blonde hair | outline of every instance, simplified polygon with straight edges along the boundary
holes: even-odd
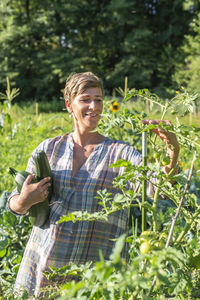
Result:
[[[67,79],[66,82],[64,92],[64,99],[69,101],[69,103],[71,103],[75,96],[80,94],[84,92],[87,88],[91,88],[96,87],[101,89],[103,95],[103,83],[101,79],[97,76],[91,72],[85,72],[83,73],[71,73]]]

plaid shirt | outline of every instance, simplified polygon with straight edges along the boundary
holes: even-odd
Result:
[[[24,288],[31,294],[37,295],[40,288],[44,287],[50,283],[42,273],[49,270],[48,266],[59,268],[71,262],[79,264],[83,264],[89,261],[99,261],[99,251],[101,250],[105,259],[109,259],[111,253],[114,245],[114,240],[124,233],[128,231],[128,218],[129,214],[128,210],[122,210],[109,215],[109,222],[99,221],[92,221],[88,222],[84,221],[70,222],[58,224],[56,223],[62,215],[66,215],[68,212],[81,211],[85,211],[92,213],[100,210],[102,206],[98,204],[97,191],[105,189],[113,196],[120,191],[112,185],[113,178],[119,175],[123,172],[123,168],[109,168],[109,165],[121,158],[129,161],[133,164],[138,165],[141,163],[141,155],[131,146],[121,141],[115,141],[107,138],[101,143],[96,146],[89,157],[74,177],[72,177],[73,147],[72,133],[66,135],[46,140],[39,145],[34,151],[40,149],[46,152],[52,170],[53,178],[53,191],[50,208],[50,218],[42,228],[34,226],[25,250],[24,255],[18,273],[15,285],[15,289]],[[31,172],[35,172],[35,167],[32,155],[28,162],[27,171]],[[125,248],[122,254],[123,258],[127,256],[127,249]],[[12,195],[16,194],[15,190]]]

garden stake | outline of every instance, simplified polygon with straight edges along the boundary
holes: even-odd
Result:
[[[136,237],[137,236],[138,228],[138,218],[136,218],[135,221],[134,230],[133,235],[134,233]]]
[[[157,230],[157,205],[160,189],[161,179],[159,179],[157,188],[156,188],[153,201],[152,209],[153,211],[152,210],[153,216],[153,231],[156,232]]]
[[[143,179],[142,184],[142,232],[146,230],[146,212],[144,204],[145,204],[147,196],[146,189],[147,191],[147,184],[146,179]],[[142,164],[144,168],[146,167],[147,163],[147,134],[146,132],[142,132]],[[145,170],[144,172],[146,172]]]
[[[168,237],[165,247],[166,248],[168,247],[172,236],[175,224],[181,209],[181,207],[183,203],[185,196],[186,193],[189,187],[190,182],[192,177],[194,167],[194,163],[196,159],[196,153],[195,151],[191,166],[188,176],[186,184],[184,189],[183,194],[180,200],[179,205],[177,209],[176,213],[172,220],[172,223]]]
[[[180,212],[181,208],[182,205],[185,197],[185,195],[189,187],[189,186],[192,176],[194,168],[194,163],[196,159],[196,153],[195,151],[191,166],[188,176],[186,184],[184,189],[183,194],[180,200],[179,205],[176,212],[175,216],[172,218],[172,222],[170,230],[167,241],[165,247],[166,249],[169,246],[172,236],[175,224]],[[156,282],[156,275],[153,280],[151,288],[149,293],[148,296],[150,296],[152,292]]]

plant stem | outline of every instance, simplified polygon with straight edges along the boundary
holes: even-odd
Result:
[[[159,195],[160,190],[160,186],[159,188],[161,181],[161,179],[159,179],[157,188],[156,189],[154,196],[152,208],[153,210],[153,231],[156,232],[157,230],[157,203]]]
[[[194,214],[190,221],[188,221],[188,222],[185,226],[184,230],[180,233],[177,239],[175,244],[176,246],[180,243],[182,239],[189,230],[191,226],[191,225],[196,218],[199,214],[200,212],[200,207]]]
[[[163,108],[163,112],[160,120],[163,120],[165,115],[167,111],[167,109],[169,105],[167,102]],[[157,138],[157,134],[154,139],[154,145],[155,143]]]
[[[171,226],[167,241],[165,247],[166,249],[169,246],[172,236],[175,224],[180,212],[181,208],[182,205],[185,197],[185,195],[189,187],[190,182],[192,177],[194,167],[194,163],[196,159],[196,153],[195,151],[193,158],[190,170],[188,176],[186,184],[184,189],[183,194],[180,200],[179,205],[176,212],[175,216],[173,217]],[[153,280],[151,288],[149,292],[148,296],[150,296],[152,292],[156,282],[157,277],[155,276]]]
[[[35,109],[36,117],[38,117],[39,113],[39,106],[37,101],[35,104]]]
[[[125,76],[125,80],[124,93],[124,97],[127,95],[128,91],[128,78],[129,77]]]
[[[145,177],[142,182],[142,232],[146,230],[146,212],[145,205],[144,205],[146,201],[147,196],[146,191],[147,187],[147,183]],[[147,147],[146,132],[142,132],[142,164],[144,168],[147,164]]]
[[[189,186],[192,176],[194,168],[194,163],[196,159],[196,153],[195,151],[193,158],[190,170],[188,176],[186,184],[184,188],[183,194],[180,200],[179,205],[176,212],[175,216],[173,217],[171,226],[167,241],[165,247],[166,249],[169,245],[170,241],[172,237],[173,232],[175,224],[180,212],[181,208],[182,205],[185,197],[185,195],[189,187]]]

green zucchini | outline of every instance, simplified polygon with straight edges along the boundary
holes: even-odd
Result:
[[[44,151],[39,151],[37,152],[36,152],[33,158],[35,163],[36,169],[36,177],[32,180],[32,184],[33,183],[37,182],[46,177],[50,177],[51,179],[50,181],[51,185],[48,190],[49,190],[49,193],[46,199],[42,202],[36,204],[32,206],[29,210],[29,216],[31,217],[31,221],[34,225],[39,227],[44,225],[49,216],[49,204],[52,193],[52,183],[53,183],[51,170],[46,154]],[[14,176],[15,181],[17,189],[17,190],[20,194],[22,187],[22,186],[25,180],[30,173],[25,171],[17,171],[13,168],[9,168],[9,170],[10,174]]]
[[[29,175],[30,175],[32,174],[26,171],[18,171],[10,167],[9,169],[9,173],[14,177],[17,189],[18,192],[20,193],[24,182],[28,176]],[[32,182],[33,183],[38,181],[35,178]]]
[[[36,218],[34,226],[41,226],[45,223],[49,216],[50,206],[49,208],[49,203],[51,198],[53,187],[52,188],[53,181],[52,174],[48,159],[45,152],[41,150],[36,152],[33,158],[35,163],[36,169],[36,175],[39,180],[40,180],[46,177],[51,177],[50,181],[51,185],[48,189],[48,195],[46,199],[42,202],[35,205],[31,207],[32,209],[30,212],[30,216],[34,217]]]

